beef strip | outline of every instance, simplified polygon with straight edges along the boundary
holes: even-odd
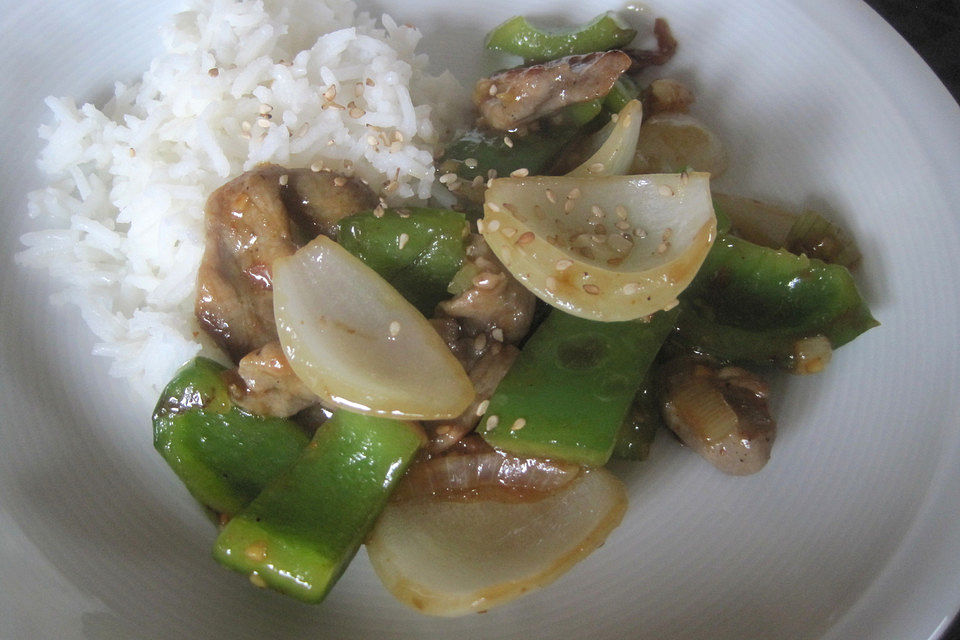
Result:
[[[540,64],[501,71],[479,81],[475,86],[473,100],[487,124],[495,129],[509,131],[553,113],[566,106],[599,98],[607,94],[617,80],[631,65],[631,57],[621,51],[615,50],[567,57]]]

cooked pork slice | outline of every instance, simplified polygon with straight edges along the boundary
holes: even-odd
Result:
[[[607,94],[615,82],[631,65],[631,58],[623,52],[615,50],[567,57],[540,64],[501,71],[476,83],[473,99],[483,118],[492,128],[508,131],[553,113],[566,106],[599,98]]]
[[[240,379],[237,384],[230,386],[231,395],[235,403],[255,414],[282,417],[291,416],[319,402],[318,397],[308,389],[296,375],[286,359],[279,341],[273,341],[243,357],[238,364],[237,373]]]
[[[356,180],[330,172],[314,172],[307,169],[290,170],[276,165],[263,165],[240,176],[216,190],[207,201],[205,212],[206,246],[197,281],[198,287],[195,310],[200,325],[236,363],[245,355],[277,339],[273,311],[271,266],[275,259],[288,255],[320,233],[333,235],[340,218],[377,206],[378,199],[369,187]]]

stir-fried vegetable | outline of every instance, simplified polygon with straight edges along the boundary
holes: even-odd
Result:
[[[339,222],[339,243],[379,274],[425,315],[431,315],[437,303],[448,297],[448,286],[463,262],[468,229],[465,217],[462,213],[442,209],[420,208],[406,208],[371,211],[346,218]]]
[[[494,180],[487,192],[482,232],[487,242],[511,273],[543,300],[567,313],[596,320],[617,321],[642,317],[676,304],[677,296],[691,282],[714,241],[715,219],[709,193],[709,175],[695,173],[589,178],[567,177],[533,177]]]
[[[389,504],[378,521],[367,544],[368,557],[384,585],[399,600],[417,610],[432,615],[451,616],[484,611],[552,582],[603,543],[611,531],[618,525],[626,509],[626,493],[621,482],[603,468],[587,472],[562,489],[542,499],[517,501],[512,495],[471,501],[454,501],[431,497]]]
[[[604,107],[615,113],[619,112],[631,101],[639,98],[640,94],[640,90],[635,81],[625,74],[615,82],[613,87],[604,99]]]
[[[542,173],[556,160],[559,153],[576,135],[578,129],[572,126],[548,128],[521,136],[505,135],[501,132],[474,129],[467,132],[448,147],[438,164],[445,173],[454,173],[462,180],[479,179],[483,182],[494,176],[506,176],[515,170],[525,169],[531,173]]]
[[[651,368],[642,382],[639,390],[634,398],[617,436],[612,456],[619,459],[638,460],[644,460],[648,457],[651,446],[657,431],[663,424],[658,403],[656,384],[653,375],[655,369]]]
[[[849,268],[854,266],[859,262],[861,255],[853,240],[838,226],[832,223],[815,211],[806,211],[798,217],[793,225],[788,231],[784,246],[791,252],[822,260],[827,263],[841,265]]]
[[[529,63],[542,62],[574,54],[583,54],[623,47],[629,44],[636,36],[636,30],[632,29],[618,16],[610,11],[598,16],[588,23],[579,27],[550,31],[534,27],[524,16],[515,16],[498,26],[486,37],[486,48],[522,56]]]
[[[463,368],[425,318],[376,272],[329,238],[320,236],[295,254],[274,264],[274,307],[279,336],[287,359],[299,378],[315,393],[329,404],[358,412],[396,418],[451,418],[460,414],[473,400],[474,390]]]
[[[605,141],[594,154],[579,166],[566,175],[570,176],[593,177],[622,175],[626,173],[634,159],[643,114],[642,105],[638,100],[631,100],[621,109],[614,120],[596,135]]]
[[[308,436],[298,425],[286,419],[255,416],[235,406],[231,399],[225,375],[227,371],[222,365],[205,358],[197,358],[180,370],[163,391],[153,414],[154,445],[194,497],[202,504],[219,513],[234,514],[254,498],[269,481],[294,462],[308,442]]]
[[[415,423],[388,420],[341,411],[320,427],[309,445],[293,465],[269,484],[253,502],[228,522],[215,543],[213,556],[227,567],[248,575],[254,584],[269,587],[309,602],[320,602],[345,569],[381,512],[393,488],[425,439],[422,429]]]
[[[684,295],[684,306],[678,324],[680,339],[697,350],[725,360],[777,365],[792,370],[796,367],[798,341],[817,336],[826,336],[833,348],[842,346],[867,330],[878,325],[861,296],[849,271],[844,267],[756,245],[733,237],[725,236],[716,242],[695,281]]]
[[[673,326],[676,311],[660,312],[650,319],[625,322],[596,322],[553,311],[528,341],[514,364],[495,392],[479,428],[488,443],[514,453],[567,460],[590,466],[604,465],[609,458],[628,409],[646,372]]]
[[[635,173],[643,173],[678,172],[691,169],[697,171],[710,173],[714,178],[719,177],[728,165],[726,153],[718,137],[713,132],[692,116],[681,113],[664,113],[648,117],[642,126],[635,161],[630,170]]]

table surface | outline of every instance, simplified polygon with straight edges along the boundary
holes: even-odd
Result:
[[[956,100],[960,103],[960,0],[866,0],[869,4],[897,30],[924,59],[935,72]],[[941,640],[960,640],[960,617],[957,617]]]

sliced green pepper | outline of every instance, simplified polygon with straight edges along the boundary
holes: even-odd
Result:
[[[555,162],[562,149],[575,137],[578,131],[578,127],[568,126],[564,127],[552,127],[517,136],[477,129],[470,130],[449,146],[438,163],[443,171],[456,173],[461,179],[469,181],[479,176],[486,182],[493,170],[499,178],[509,176],[514,170],[525,169],[532,175],[541,174]]]
[[[663,423],[656,391],[656,385],[649,369],[639,389],[633,400],[617,436],[612,456],[619,459],[641,461],[647,458],[657,431]]]
[[[468,229],[464,214],[449,210],[426,208],[387,209],[379,218],[379,212],[367,212],[342,219],[339,224],[339,243],[373,269],[394,286],[402,295],[425,315],[431,315],[439,302],[449,297],[448,286],[465,259],[465,246]]]
[[[255,584],[268,587],[308,602],[320,602],[346,568],[385,505],[390,493],[425,439],[422,429],[415,423],[397,421],[339,411],[319,429],[299,459],[288,469],[269,484],[258,497],[228,523],[217,538],[213,552],[215,559],[230,569],[249,575]]]
[[[546,30],[535,27],[523,16],[512,17],[489,33],[486,39],[486,45],[488,49],[501,51],[523,57],[528,64],[537,63],[577,54],[584,54],[618,48],[625,46],[633,40],[637,32],[611,11],[598,16],[586,24],[575,28],[555,30]]]
[[[621,75],[614,84],[612,90],[603,98],[603,106],[613,113],[619,113],[631,100],[638,99],[640,95],[640,90],[635,81],[626,75]]]
[[[492,446],[518,454],[567,460],[590,466],[599,466],[607,463],[628,409],[646,372],[674,324],[676,311],[658,312],[647,323],[642,320],[604,323],[582,319],[554,310],[529,339],[518,358],[491,398],[489,407],[478,429]]]
[[[268,482],[293,463],[310,440],[298,425],[287,419],[262,417],[250,414],[233,404],[224,377],[226,368],[207,358],[197,358],[179,371],[163,391],[153,414],[154,446],[198,501],[219,513],[234,514],[253,499]]]
[[[770,249],[730,236],[721,236],[715,243],[694,281],[681,297],[683,310],[678,321],[678,335],[683,342],[696,350],[725,360],[774,365],[793,370],[796,357],[794,351],[797,340],[821,335],[828,338],[833,348],[840,347],[867,330],[878,325],[861,296],[851,275],[846,268],[784,251]]]

